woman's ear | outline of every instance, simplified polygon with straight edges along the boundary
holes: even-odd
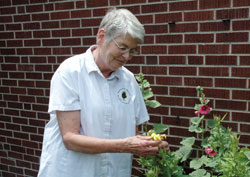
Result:
[[[97,44],[99,45],[103,43],[104,43],[105,32],[103,28],[102,28],[98,30],[97,37]]]

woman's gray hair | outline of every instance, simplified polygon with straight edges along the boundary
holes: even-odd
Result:
[[[131,37],[139,40],[139,43],[143,43],[144,41],[145,30],[143,26],[135,16],[129,10],[125,9],[119,9],[113,8],[115,9],[110,9],[104,17],[101,22],[99,29],[103,28],[105,32],[106,37],[105,42],[109,42],[113,39],[119,35],[124,35],[128,34],[132,36]]]

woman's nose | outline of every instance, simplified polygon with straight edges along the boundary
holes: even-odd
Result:
[[[121,55],[123,56],[125,60],[130,60],[132,57],[129,52],[129,51]]]

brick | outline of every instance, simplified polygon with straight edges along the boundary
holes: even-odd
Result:
[[[50,88],[50,82],[46,81],[36,81],[36,87],[43,88]],[[46,99],[44,98],[39,98],[42,99]],[[52,67],[51,65],[49,68]],[[40,102],[43,103],[45,102]],[[48,70],[48,69],[47,68],[47,70]],[[38,99],[38,98],[37,97],[37,99]],[[47,102],[46,101],[46,103],[47,103]]]
[[[91,10],[75,10],[70,12],[71,16],[71,18],[80,18],[87,17],[91,17]]]
[[[235,54],[250,54],[250,44],[233,44],[232,47],[232,53]]]
[[[53,30],[52,33],[52,37],[70,37],[70,30],[68,29],[66,30]]]
[[[25,12],[25,6],[21,6],[17,7],[18,14],[24,14]]]
[[[32,18],[32,21],[46,21],[50,20],[49,13],[40,13],[36,14],[32,14],[31,16]]]
[[[229,9],[217,10],[216,13],[216,19],[231,19],[244,18],[248,18],[249,16],[249,9],[245,8],[241,8],[243,9]]]
[[[146,25],[144,26],[146,33],[146,34],[150,34],[161,33],[167,33],[168,32],[168,28],[167,25]]]
[[[166,12],[168,8],[168,4],[166,3],[161,3],[159,4],[154,4],[146,5],[142,5],[141,10],[142,8],[142,13],[149,13],[158,12],[156,13],[161,12]]]
[[[52,20],[61,19],[68,19],[70,16],[69,11],[66,11],[62,12],[52,12],[50,15]]]
[[[224,21],[220,22],[210,22],[200,23],[200,31],[229,31],[230,29],[230,22],[228,21]]]
[[[239,33],[217,33],[216,36],[216,42],[247,42],[249,40],[248,33],[249,32],[243,32]]]
[[[85,2],[83,1],[78,1],[74,3],[76,4],[76,8],[85,8]],[[113,0],[113,1],[114,1],[115,0]],[[111,3],[111,5],[112,5],[112,4]]]
[[[182,119],[182,116],[189,117],[193,117],[194,115],[194,111],[192,107],[192,109],[188,109],[184,108],[185,109],[181,108],[171,108],[171,109],[170,111],[172,116],[179,116],[180,119]]]
[[[80,27],[80,20],[68,20],[64,21],[61,21],[61,28],[73,28]]]
[[[43,5],[41,4],[37,5],[33,5],[25,6],[26,8],[26,12],[29,13],[35,12],[39,12],[43,11]]]
[[[26,94],[27,93],[25,88],[11,88],[11,93],[14,94]]]
[[[246,79],[239,79],[223,78],[215,78],[215,87],[221,87],[236,88],[246,88]]]
[[[20,55],[33,55],[33,51],[32,48],[18,48],[17,50],[17,54]]]
[[[4,1],[0,1],[0,5],[1,7],[4,6],[11,6],[11,0],[6,0]]]
[[[250,125],[248,124],[240,124],[240,130],[241,132],[250,133]]]
[[[12,14],[16,14],[16,8],[14,7],[5,7],[7,8],[2,8],[0,9],[0,13],[1,15]]]
[[[199,70],[199,75],[202,76],[229,76],[229,68],[221,67],[200,67]]]
[[[206,56],[205,59],[205,64],[208,65],[237,65],[237,56],[216,56],[212,55],[214,56]]]
[[[142,72],[146,74],[151,74],[160,75],[164,74],[165,76],[167,73],[167,68],[165,67],[156,66],[154,67],[148,66],[146,67],[142,67]]]
[[[1,32],[0,34],[0,38],[3,39],[10,39],[14,38],[14,33],[12,32]]]
[[[61,2],[63,3],[59,2],[61,3],[56,3],[55,6],[55,10],[61,10],[74,9],[74,2]]]
[[[4,111],[6,115],[15,116],[19,116],[20,115],[18,110],[9,109],[5,109],[5,111]],[[13,99],[12,101],[14,101]]]
[[[211,9],[218,8],[223,8],[230,7],[230,0],[200,0],[199,3],[200,9],[208,9],[213,8]]]
[[[185,64],[185,56],[159,56],[159,64],[168,64],[166,65],[175,64],[181,64],[179,65]]]
[[[19,166],[25,168],[31,168],[31,163],[19,160],[16,161],[17,166]]]
[[[35,97],[33,96],[20,96],[20,101],[25,102],[29,102],[27,103],[34,102],[35,102]]]
[[[107,14],[108,9],[104,8],[100,9],[94,9],[93,11],[93,15],[94,17],[101,16],[101,17],[105,16],[106,12]]]
[[[2,55],[16,55],[16,53],[15,49],[0,49],[1,56]]]
[[[249,32],[250,28],[250,20],[242,20],[238,21],[233,21],[232,24],[232,28],[234,31],[241,30],[248,30]]]
[[[42,41],[42,45],[45,46],[59,46],[60,44],[60,39],[45,39],[43,40]]]
[[[182,43],[183,39],[182,35],[157,35],[156,38],[156,43]]]
[[[13,21],[12,18],[12,16],[0,16],[0,23],[9,23]]]
[[[155,95],[159,94],[166,95],[168,94],[168,91],[167,87],[161,86],[162,87],[158,86],[159,87],[156,86],[152,86],[153,91]]]
[[[52,4],[44,4],[44,11],[53,11],[54,9],[54,4],[50,3]],[[45,1],[46,1],[47,0],[45,0]]]
[[[26,79],[42,79],[42,74],[40,73],[29,72],[31,73],[26,73]]]
[[[12,0],[12,5],[16,5],[29,4],[29,0],[21,0],[23,1],[16,0]]]
[[[197,10],[197,1],[184,1],[182,2],[173,2],[169,3],[169,7],[170,11],[177,11],[192,10]]]
[[[142,24],[153,23],[153,15],[142,15],[144,16],[139,16],[137,17],[138,19]]]
[[[201,86],[212,87],[213,85],[213,79],[211,78],[197,78],[185,77],[184,80],[184,85],[189,86],[199,86],[197,85]]]
[[[80,45],[81,44],[81,40],[78,38],[72,38],[70,39],[62,39],[62,45],[65,46],[69,46]],[[95,39],[94,37],[94,41],[95,43]]]
[[[29,65],[21,64],[22,65],[18,65],[18,71],[34,71],[34,66],[33,65]]]
[[[156,84],[159,85],[181,85],[182,83],[182,78],[180,77],[156,77]]]
[[[17,31],[22,29],[22,25],[20,24],[6,24],[6,31]]]
[[[142,46],[141,51],[142,54],[166,54],[167,52],[167,47],[162,45],[157,45],[152,46]]]
[[[250,67],[246,68],[241,68],[236,67],[232,68],[232,76],[239,77],[250,77]]]
[[[158,96],[157,99],[161,104],[168,105],[182,106],[182,102],[183,102],[182,98],[178,97],[162,97]]]
[[[171,45],[169,46],[168,47],[168,54],[195,54],[196,52],[196,46],[194,45]]]
[[[50,31],[46,31],[45,30],[41,31],[33,31],[33,37],[36,38],[49,38],[50,36]]]
[[[219,45],[219,44],[214,45],[210,44],[212,45],[199,45],[198,50],[199,54],[228,54],[229,52],[229,45],[222,45],[224,44]]]
[[[203,57],[201,56],[188,56],[188,64],[193,65],[198,65],[203,64]]]
[[[7,41],[7,47],[22,47],[23,45],[23,44],[22,40],[12,40],[10,41],[11,40]]]
[[[246,100],[250,100],[250,91],[237,90],[233,90],[232,93],[232,98],[235,99]]]
[[[88,9],[90,7],[97,7],[108,6],[108,1],[87,1],[86,7],[87,5]],[[142,0],[144,1],[146,0]]]
[[[155,23],[162,23],[171,22],[175,22],[182,21],[182,13],[167,13],[165,14],[156,14],[155,17]]]
[[[9,78],[12,79],[12,78],[19,79],[24,79],[24,73],[20,72],[10,72],[9,74]]]
[[[71,53],[70,48],[53,48],[52,51],[53,51],[53,55],[63,55],[67,54],[70,55]]]
[[[20,131],[20,125],[14,124],[10,124],[6,123],[6,129],[10,130],[19,131]],[[15,144],[19,145],[21,143],[18,143],[22,141],[18,140],[10,139],[8,137],[7,142],[11,144]]]
[[[30,21],[31,20],[30,15],[17,15],[15,16],[14,17],[14,22],[23,22]]]
[[[239,122],[244,122],[248,123],[250,119],[250,113],[237,112],[233,112],[232,115],[232,121]]]
[[[244,65],[242,66],[246,65],[250,65],[250,56],[240,56],[240,65]]]
[[[196,90],[193,88],[188,88],[184,87],[186,88],[180,87],[170,87],[170,95],[173,96],[196,96]]]
[[[50,65],[35,65],[35,71],[40,72],[38,71],[42,72],[40,71],[48,72],[52,72],[52,66]]]
[[[169,28],[171,33],[173,33],[176,32],[174,33],[180,32],[178,33],[187,32],[197,32],[198,30],[198,24],[196,23],[185,23],[181,24],[177,24],[171,25],[170,26]]]
[[[222,109],[237,110],[246,110],[246,102],[237,101],[223,100],[215,100],[216,109]]]
[[[200,21],[209,20],[213,20],[213,11],[199,11],[197,12],[184,12],[184,21]]]
[[[184,42],[187,43],[209,43],[214,42],[214,34],[185,34],[184,38]]]
[[[24,40],[24,46],[34,46],[32,47],[37,46],[41,46],[41,41],[39,40]]]
[[[176,117],[170,116],[164,116],[162,119],[164,124],[168,125],[183,126],[188,127],[189,125],[189,120],[187,119],[183,119],[179,117],[177,119],[177,115]]]
[[[169,67],[169,75],[183,75],[187,76],[188,75],[196,75],[197,73],[197,69],[194,67]]]
[[[36,29],[40,29],[40,23],[34,22],[36,23],[25,23],[23,26],[23,27],[25,30]]]
[[[17,81],[15,80],[9,80],[11,79],[5,80],[3,78],[2,83],[2,85],[9,86],[17,86]]]
[[[250,6],[250,4],[249,0],[239,0],[241,1],[237,0],[233,0],[233,6],[235,7],[246,6]]]
[[[50,22],[44,22],[40,23],[42,24],[42,29],[48,29],[59,28],[59,21],[54,21]]]
[[[32,38],[32,34],[29,30],[28,32],[16,32],[15,34],[16,38]]]
[[[88,36],[92,35],[92,30],[89,28],[85,29],[72,29],[72,34],[73,38],[75,36]]]
[[[96,43],[96,38],[83,38],[82,41],[82,46],[83,45],[89,45],[87,46],[92,45]],[[73,42],[75,41],[73,40],[72,39],[72,43],[74,43],[74,45],[80,45],[81,43],[80,41]],[[69,45],[67,43],[70,41],[66,42],[65,41],[65,45]]]
[[[148,110],[150,114],[157,114],[164,115],[168,115],[168,113],[169,111],[167,107],[159,107],[157,108],[151,109],[149,108]]]

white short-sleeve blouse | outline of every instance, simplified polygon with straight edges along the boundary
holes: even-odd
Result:
[[[109,139],[116,139],[129,137],[135,135],[136,125],[141,124],[149,119],[145,104],[140,90],[133,74],[124,67],[120,67],[107,78],[103,76],[96,64],[91,51],[96,47],[92,46],[85,53],[71,57],[63,62],[59,67],[53,76],[51,82],[50,97],[49,106],[50,120],[45,128],[42,152],[39,172],[38,177],[131,177],[132,155],[127,153],[114,153],[86,154],[66,149],[63,143],[55,114],[56,110],[66,111],[73,110],[81,110],[81,128],[80,133],[87,136]]]

